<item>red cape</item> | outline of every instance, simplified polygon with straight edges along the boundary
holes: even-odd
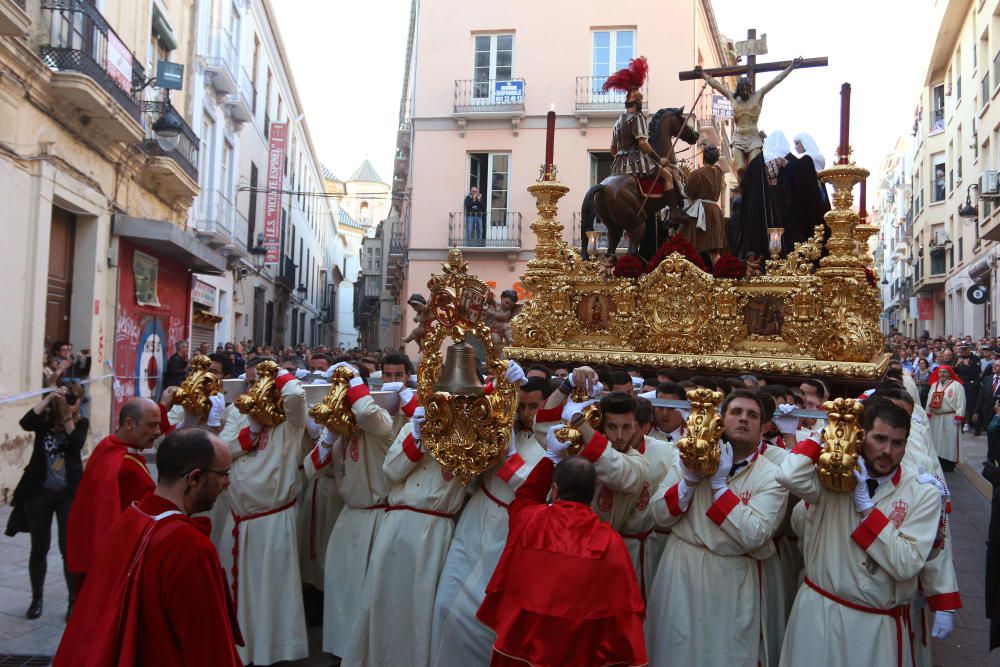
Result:
[[[599,520],[590,507],[579,503],[558,501],[548,506],[543,501],[551,483],[553,465],[548,459],[543,459],[518,491],[510,509],[510,531],[505,548],[476,617],[498,634],[493,648],[500,657],[517,659],[538,667],[554,667],[616,665],[642,665],[647,662],[643,630],[644,605],[629,553],[620,536],[607,524]]]
[[[61,640],[53,665],[57,667],[108,667],[216,665],[223,667],[241,665],[234,642],[242,642],[218,557],[209,538],[210,522],[176,513],[158,520],[155,516],[178,508],[156,495],[147,495],[141,503],[130,506],[116,521],[99,552]]]
[[[114,521],[131,502],[140,500],[145,494],[155,488],[153,480],[141,459],[128,452],[128,445],[112,434],[97,444],[88,461],[71,506],[67,529],[67,545],[66,564],[69,571],[75,573],[85,573],[89,571],[95,553]],[[127,455],[134,460],[134,470],[129,467],[130,495],[134,496],[123,500],[119,480],[123,466],[126,462],[133,467],[133,462],[125,460]],[[145,469],[144,476],[135,473]]]

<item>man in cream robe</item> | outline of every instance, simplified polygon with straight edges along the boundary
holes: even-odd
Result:
[[[229,491],[231,510],[219,555],[229,575],[245,646],[238,649],[243,662],[267,665],[280,661],[303,659],[309,654],[304,614],[297,544],[297,501],[301,487],[302,438],[307,421],[305,393],[299,381],[287,371],[280,370],[275,380],[283,399],[285,420],[274,427],[265,427],[248,418],[248,423],[229,444],[233,456]]]
[[[382,468],[391,485],[385,517],[375,537],[368,573],[343,661],[344,666],[406,665],[410,667],[427,667],[431,658],[431,632],[435,595],[440,575],[455,529],[454,518],[462,508],[467,496],[465,486],[424,451],[419,436],[419,425],[424,421],[423,408],[418,407],[410,424],[403,427],[390,447]]]
[[[653,496],[652,512],[658,526],[672,528],[647,603],[647,640],[651,665],[724,665],[736,667],[754,667],[766,661],[759,561],[774,555],[773,537],[784,511],[788,494],[775,481],[776,467],[759,452],[762,410],[756,393],[738,389],[731,392],[722,405],[724,429],[718,472],[705,480],[686,468],[679,459]]]
[[[960,457],[959,444],[965,411],[965,398],[964,387],[950,366],[940,365],[930,376],[930,387],[927,403],[927,414],[930,419],[930,439],[937,456],[942,460],[942,466],[946,472],[951,471]]]
[[[801,528],[806,577],[796,597],[783,644],[781,665],[881,665],[901,667],[911,663],[909,605],[917,591],[917,577],[927,560],[939,526],[942,504],[937,487],[919,482],[917,472],[903,461],[910,419],[904,410],[886,400],[871,401],[860,421],[865,436],[855,473],[858,484],[853,492],[835,493],[821,486],[815,464],[823,450],[820,444],[811,439],[800,442],[778,469],[778,481],[808,505]]]
[[[400,384],[385,385],[383,389],[400,391],[402,410],[395,418],[375,403],[364,383],[358,378],[346,395],[359,430],[348,437],[335,438],[327,431],[304,463],[306,476],[331,475],[344,505],[329,535],[325,554],[324,577],[323,650],[336,656],[344,656],[358,616],[363,590],[372,564],[371,555],[375,537],[384,518],[390,484],[382,468],[392,439],[416,408],[416,400],[411,389],[405,389]]]

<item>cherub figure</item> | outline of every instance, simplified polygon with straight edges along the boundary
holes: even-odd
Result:
[[[512,340],[512,332],[510,324],[511,319],[519,313],[522,306],[517,304],[518,296],[514,290],[510,289],[501,292],[501,298],[494,308],[487,311],[488,321],[495,344],[510,344]]]
[[[417,342],[419,351],[423,354],[423,340],[427,333],[430,325],[434,318],[425,298],[421,294],[415,293],[408,298],[407,304],[413,308],[415,312],[415,316],[413,320],[417,325],[409,335],[403,340],[403,344],[413,341]]]

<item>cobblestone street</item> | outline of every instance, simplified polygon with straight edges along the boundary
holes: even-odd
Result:
[[[985,543],[990,515],[989,500],[990,486],[979,476],[986,449],[986,436],[976,437],[970,433],[963,436],[962,449],[963,462],[947,479],[953,495],[953,512],[950,519],[954,544],[953,555],[964,606],[959,612],[954,633],[947,641],[934,643],[935,666],[984,665],[1000,667],[1000,650],[987,655],[989,621],[985,617],[984,589]],[[58,549],[54,543],[49,554],[49,568],[45,586],[44,610],[41,618],[31,621],[23,617],[31,598],[27,568],[29,541],[27,534],[20,534],[15,538],[0,538],[0,665],[23,664],[18,662],[4,662],[4,656],[52,656],[63,632],[67,598]],[[282,664],[306,667],[331,665],[331,660],[320,651],[320,628],[310,628],[311,658],[302,661]],[[10,508],[5,506],[0,512],[0,523],[5,526]]]

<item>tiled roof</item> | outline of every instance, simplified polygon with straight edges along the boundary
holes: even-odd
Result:
[[[321,174],[324,179],[329,180],[339,180],[331,170],[325,165],[321,164]]]
[[[385,184],[368,159],[365,159],[348,180],[349,181],[358,181]]]
[[[349,227],[361,230],[367,230],[367,227],[361,223],[356,221],[342,208],[339,208],[338,224]]]

